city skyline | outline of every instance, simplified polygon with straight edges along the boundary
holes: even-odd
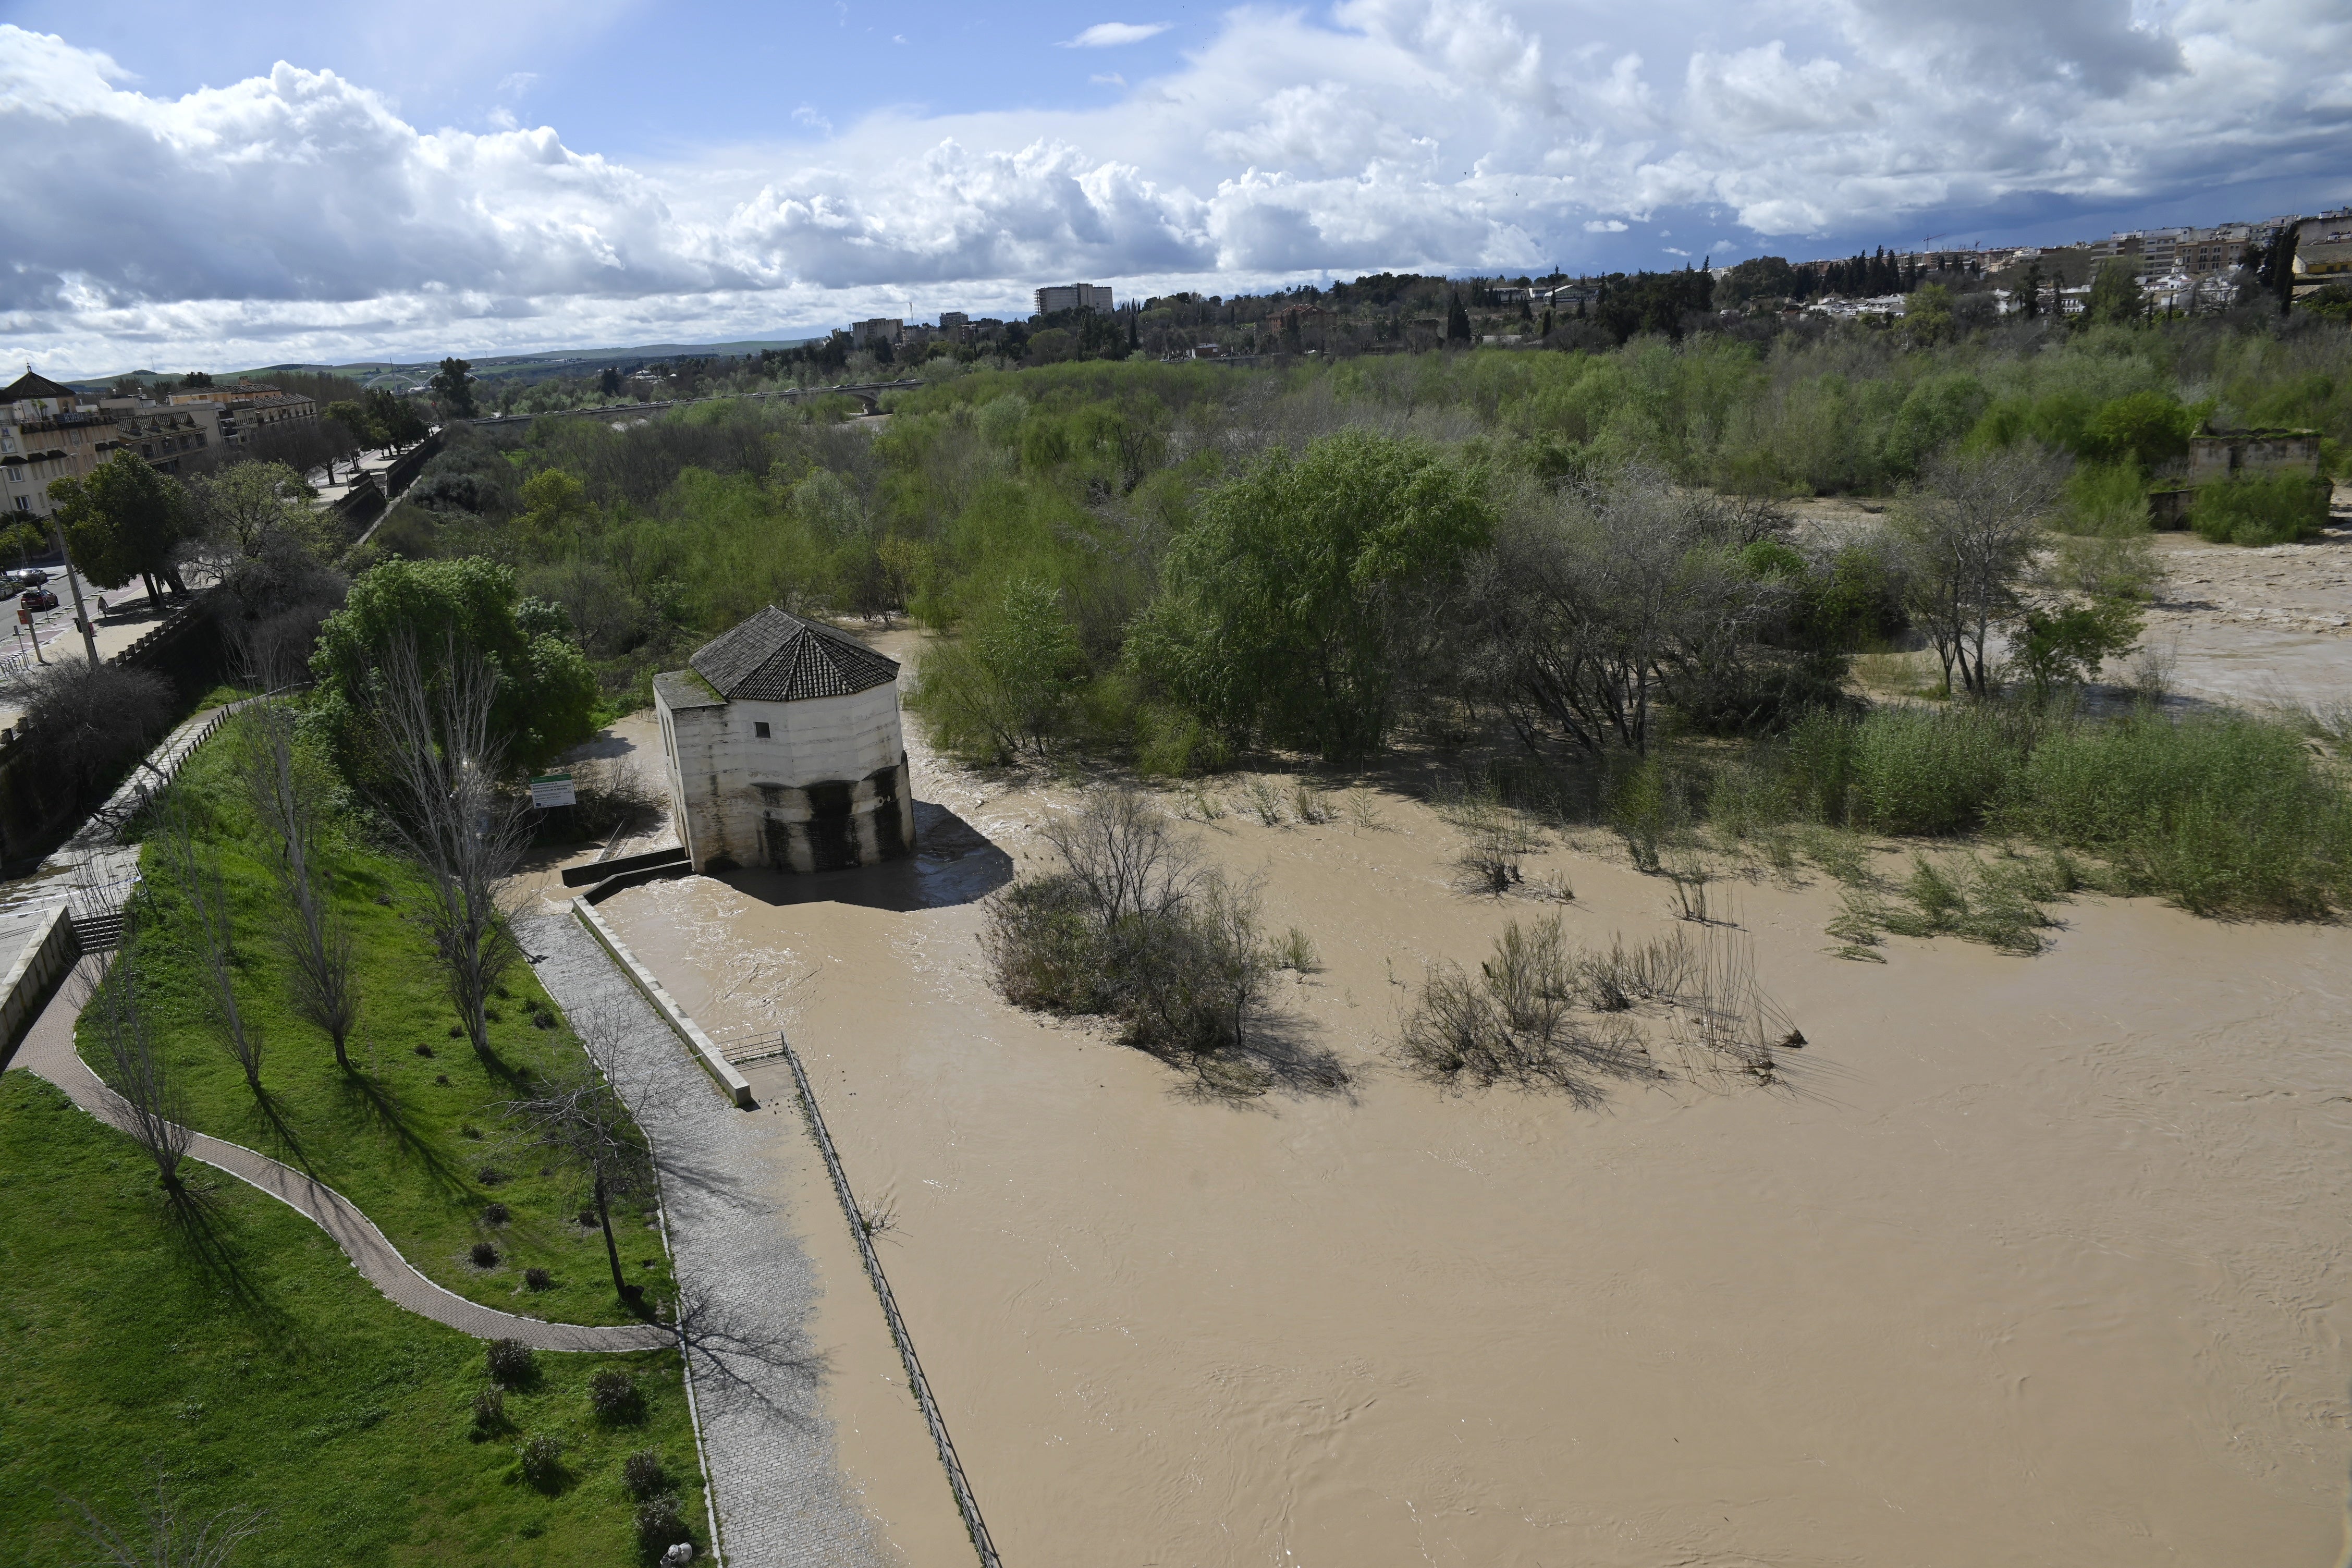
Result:
[[[9,359],[78,376],[131,367],[515,353],[564,345],[795,337],[875,314],[1017,314],[1039,283],[1099,279],[1126,299],[1194,288],[1229,293],[1377,271],[1571,273],[1892,247],[2094,239],[2115,228],[2249,219],[2340,204],[2352,188],[2327,158],[2352,108],[2352,74],[2331,70],[2352,24],[2316,4],[1998,5],[1933,16],[1888,0],[1819,12],[1664,5],[1630,19],[1565,6],[1356,0],[1317,12],[828,7],[672,15],[629,4],[506,8],[486,24],[431,5],[393,19],[236,20],[207,37],[164,39],[132,5],[104,21],[37,3],[0,31],[0,119],[22,153],[16,267],[0,284],[0,340]]]

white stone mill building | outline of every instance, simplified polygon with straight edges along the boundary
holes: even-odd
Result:
[[[866,865],[908,854],[915,843],[913,807],[899,713],[897,663],[835,629],[792,616],[772,605],[696,651],[686,670],[657,674],[652,681],[678,840],[696,870],[755,866],[803,873]]]

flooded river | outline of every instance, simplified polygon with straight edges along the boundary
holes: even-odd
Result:
[[[1544,911],[1456,889],[1454,830],[1416,801],[1382,798],[1379,824],[1265,826],[1237,815],[1191,827],[1218,863],[1259,879],[1270,926],[1304,928],[1324,966],[1281,993],[1290,1027],[1351,1069],[1348,1085],[1219,1100],[1097,1031],[1021,1015],[991,994],[980,963],[978,898],[1036,859],[1033,826],[1076,790],[1007,791],[916,754],[929,858],[914,866],[799,880],[750,874],[646,886],[601,907],[691,1013],[722,1032],[785,1026],[806,1059],[860,1201],[889,1215],[881,1254],[1007,1564],[1870,1564],[2332,1563],[2341,1548],[2347,1455],[2347,1148],[2352,931],[2205,922],[2147,901],[2079,900],[2042,958],[1897,938],[1884,966],[1829,954],[1830,891],[1756,882],[1738,896],[1763,978],[1809,1040],[1775,1087],[1741,1079],[1614,1088],[1598,1108],[1514,1090],[1447,1093],[1401,1074],[1389,1057],[1410,987],[1439,959],[1475,964],[1506,921]],[[797,1205],[832,1279],[825,1316],[843,1456],[887,1535],[911,1563],[970,1562],[820,1173]],[[1558,845],[1528,868],[1567,872],[1577,897],[1559,912],[1579,942],[1662,928],[1665,885]],[[802,1140],[780,1064],[751,1068],[777,1139]]]

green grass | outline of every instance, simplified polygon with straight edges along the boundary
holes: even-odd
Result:
[[[358,1076],[339,1069],[327,1037],[292,1012],[282,959],[267,935],[277,896],[263,855],[271,852],[245,799],[237,773],[239,721],[200,749],[180,777],[199,809],[200,837],[218,853],[238,925],[236,987],[242,1010],[264,1031],[263,1103],[208,1023],[193,965],[182,953],[152,847],[141,859],[153,911],[136,937],[163,1047],[189,1098],[193,1125],[310,1172],[360,1206],[420,1272],[456,1293],[485,1304],[551,1321],[590,1323],[633,1321],[614,1290],[599,1230],[573,1223],[589,1194],[581,1173],[513,1139],[499,1106],[524,1094],[525,1082],[584,1060],[567,1028],[540,1028],[531,1016],[556,1016],[526,963],[514,964],[489,1030],[496,1063],[485,1063],[453,1031],[457,1016],[441,993],[427,938],[413,920],[414,872],[346,832],[332,848],[333,899],[354,930],[362,1005],[352,1047]],[[651,1212],[614,1207],[614,1223],[626,1276],[657,1300],[672,1291],[667,1262]],[[489,1241],[500,1255],[495,1268],[477,1268],[468,1254],[476,1241]],[[552,1289],[526,1289],[525,1268],[548,1268]],[[83,1056],[103,1076],[102,1052],[84,1031]],[[483,1210],[492,1200],[508,1205],[508,1223],[488,1224]],[[485,1167],[507,1177],[486,1184]]]
[[[239,1503],[268,1510],[266,1527],[237,1552],[237,1568],[357,1568],[372,1564],[622,1565],[641,1563],[619,1464],[635,1448],[657,1449],[703,1546],[698,1466],[676,1352],[538,1357],[539,1381],[505,1396],[510,1431],[477,1436],[469,1403],[487,1384],[482,1343],[391,1305],[358,1275],[331,1240],[305,1217],[205,1165],[185,1166],[197,1203],[175,1210],[135,1145],[72,1106],[55,1088],[19,1070],[0,1078],[0,1332],[8,1347],[0,1394],[0,1566],[23,1568],[80,1560],[61,1493],[130,1524],[155,1464],[199,1518]],[[610,1426],[592,1414],[584,1389],[593,1373],[617,1365],[635,1373],[646,1404],[641,1421]],[[544,1493],[520,1479],[515,1445],[542,1432],[561,1436],[567,1476]]]

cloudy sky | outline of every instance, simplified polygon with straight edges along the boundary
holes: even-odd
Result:
[[[1550,0],[1349,0],[1289,8],[901,3],[655,5],[648,0],[419,0],[373,6],[8,0],[0,10],[0,136],[11,171],[0,201],[0,353],[63,374],[806,335],[870,314],[1020,311],[1036,283],[1087,278],[1131,292],[1236,289],[1381,269],[1546,271],[1837,254],[1877,244],[2078,238],[2121,226],[2307,211],[2352,199],[2352,8],[2339,0],[1782,0],[1755,5]]]

